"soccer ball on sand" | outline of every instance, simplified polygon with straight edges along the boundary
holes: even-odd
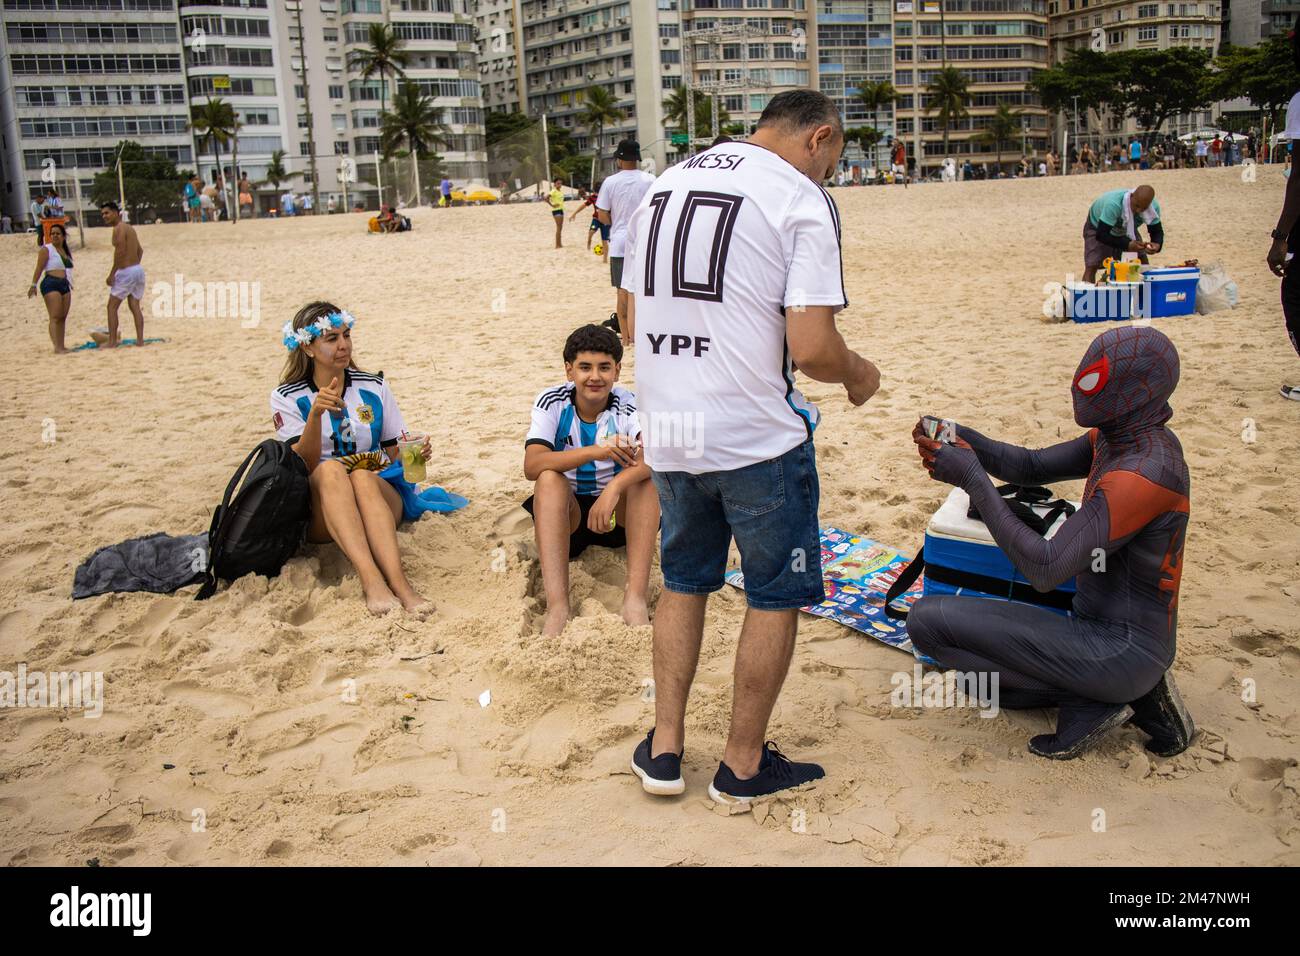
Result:
[[[593,253],[597,256],[603,256],[604,248],[602,244],[598,242],[594,245],[593,249]]]

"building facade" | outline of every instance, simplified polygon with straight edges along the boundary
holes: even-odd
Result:
[[[166,157],[181,167],[193,165],[193,148],[189,130],[184,68],[175,0],[2,0],[3,28],[0,35],[0,149],[3,153],[3,210],[18,222],[30,219],[29,205],[49,184],[41,178],[51,159],[63,193],[74,172],[85,203],[95,174],[115,166],[118,144],[125,139],[140,143],[148,153]],[[72,197],[66,197],[68,208],[76,208]]]
[[[1205,49],[1212,55],[1217,53],[1222,37],[1223,12],[1219,0],[1194,0],[1190,2],[1157,2],[1153,0],[1049,0],[1053,65],[1062,62],[1070,50],[1086,48],[1108,51],[1181,47]],[[1075,136],[1096,146],[1124,140],[1141,132],[1134,120],[1110,113],[1102,115],[1093,110],[1083,110],[1078,114],[1058,117],[1057,129],[1068,129]],[[1175,135],[1211,125],[1213,111],[1208,109],[1171,118],[1161,130]]]
[[[525,110],[527,106],[523,83],[520,76],[519,65],[523,60],[520,0],[478,0],[474,5],[474,16],[477,33],[478,67],[484,105],[486,112],[517,112]]]
[[[193,131],[198,176],[206,183],[215,181],[219,157],[222,176],[230,176],[234,161],[253,183],[262,182],[273,153],[288,146],[287,127],[291,117],[282,68],[286,46],[279,42],[277,19],[283,19],[283,10],[275,6],[276,0],[179,0],[180,25],[185,61],[187,88],[192,111],[215,99],[231,104],[238,123],[233,141],[214,145],[211,137]],[[259,188],[254,210],[260,213],[274,204],[274,189],[269,197]]]
[[[942,14],[936,1],[914,4],[906,0],[895,0],[894,25],[895,84],[899,92],[897,135],[907,143],[909,156],[914,156],[918,126],[922,172],[933,170],[949,156],[959,163],[995,163],[999,153],[1004,164],[1026,152],[1042,154],[1049,146],[1051,119],[1029,84],[1036,73],[1048,67],[1047,0],[946,0]],[[928,88],[946,65],[960,69],[967,81],[969,95],[968,116],[950,123],[948,150],[944,151],[944,132]],[[1021,130],[1012,142],[995,145],[979,138],[1002,103],[1020,114]]]

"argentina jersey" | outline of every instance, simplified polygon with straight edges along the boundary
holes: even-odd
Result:
[[[532,407],[530,428],[524,446],[540,444],[553,451],[565,451],[597,445],[611,435],[620,435],[625,439],[639,439],[640,433],[634,394],[616,385],[612,388],[605,408],[595,421],[586,422],[578,414],[574,402],[575,384],[569,382],[540,392]],[[622,467],[612,460],[596,460],[567,471],[565,475],[575,495],[598,496]]]
[[[405,423],[390,389],[381,376],[350,369],[345,372],[343,399],[345,410],[337,415],[323,415],[321,419],[321,460],[342,458],[354,454],[378,451],[385,445],[395,442],[405,429]],[[271,392],[271,406],[278,439],[292,442],[302,435],[317,392],[314,382],[307,379],[282,385]]]

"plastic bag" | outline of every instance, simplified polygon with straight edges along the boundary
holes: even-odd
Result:
[[[1222,263],[1217,261],[1201,266],[1201,272],[1197,287],[1196,306],[1197,313],[1206,314],[1235,307],[1239,300],[1237,284],[1228,275]]]

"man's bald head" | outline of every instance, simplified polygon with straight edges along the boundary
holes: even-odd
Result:
[[[1144,184],[1137,187],[1134,191],[1132,195],[1131,205],[1134,211],[1139,213],[1147,209],[1151,204],[1155,197],[1154,189],[1149,185]]]

